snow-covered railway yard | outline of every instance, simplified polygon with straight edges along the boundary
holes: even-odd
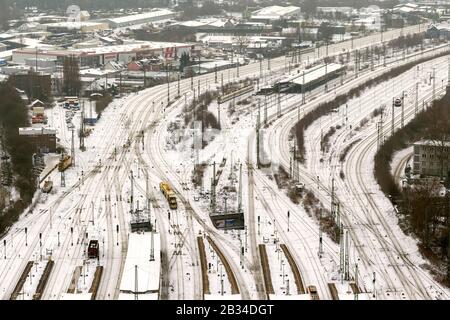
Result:
[[[411,53],[384,66],[382,61],[356,75],[353,70],[329,83],[327,93],[322,85],[307,94],[305,104],[301,104],[301,94],[258,96],[251,93],[220,105],[220,131],[209,131],[213,137],[198,153],[192,147],[197,131],[188,129],[175,132],[170,125],[183,122],[183,109],[200,93],[195,91],[200,80],[202,92],[220,88],[213,73],[197,77],[192,88],[190,78],[170,85],[170,102],[168,106],[166,85],[144,90],[113,101],[85,141],[86,151],[80,151],[76,142],[75,165],[65,172],[65,187],[61,186],[61,175],[56,169],[48,176],[55,184],[49,195],[37,193],[32,210],[27,210],[1,241],[5,243],[0,262],[0,298],[9,300],[29,260],[33,265],[17,299],[32,299],[39,280],[48,261],[54,262],[40,299],[69,299],[75,276],[75,292],[81,300],[88,295],[98,266],[103,267],[95,299],[227,299],[308,298],[312,286],[316,287],[320,299],[333,299],[328,284],[335,283],[339,296],[347,299],[351,294],[349,289],[357,277],[361,298],[380,299],[448,299],[449,292],[418,266],[424,262],[419,256],[413,239],[405,236],[397,226],[391,205],[379,190],[372,174],[373,158],[377,145],[376,117],[370,117],[373,111],[383,105],[383,135],[390,134],[391,100],[405,92],[405,123],[413,118],[415,110],[415,89],[418,82],[417,100],[429,102],[432,97],[429,76],[435,67],[436,98],[443,92],[440,83],[447,83],[447,58],[439,58],[422,63],[397,77],[368,89],[333,113],[314,122],[305,132],[306,163],[297,167],[300,180],[328,209],[333,177],[335,182],[335,196],[341,204],[341,220],[349,234],[350,278],[342,281],[340,270],[340,247],[319,226],[318,220],[300,205],[293,203],[283,190],[278,188],[275,176],[279,166],[289,172],[291,148],[290,131],[296,121],[319,104],[401,64],[448,49],[444,46],[421,53]],[[138,252],[135,242],[129,248],[131,211],[136,208],[145,209],[158,239],[155,254],[159,255],[157,266],[141,261],[135,278],[127,253]],[[241,230],[218,230],[210,218],[213,188],[212,180],[215,184],[214,208],[227,212],[243,210],[245,225]],[[48,113],[49,123],[58,130],[59,143],[67,150],[71,149],[71,133],[64,120],[64,110],[57,106]],[[271,60],[271,71],[264,65],[264,85],[276,83],[286,71],[286,61],[283,57]],[[223,71],[228,83],[239,79],[260,77],[260,63],[240,67],[240,76]],[[167,181],[176,193],[178,209],[171,209],[160,189],[161,181]],[[336,124],[342,126],[330,139],[330,151],[322,155],[320,148],[321,135]],[[87,248],[90,238],[99,240],[99,259],[88,259]],[[258,169],[256,128],[260,135],[260,155],[268,156],[271,166]],[[195,166],[205,163],[200,185],[196,187],[191,179]],[[347,144],[359,139],[342,164],[338,155]],[[204,243],[206,268],[202,267],[199,239]],[[219,107],[214,100],[207,110],[217,116]],[[401,126],[400,112],[395,110],[395,127]],[[73,119],[74,128],[79,129],[80,117],[78,112]],[[206,273],[210,292],[204,292],[203,280]],[[378,276],[374,291],[372,282],[373,272]],[[138,277],[150,287],[142,290]],[[238,105],[234,103],[248,98],[248,103]],[[365,117],[369,121],[355,130]],[[126,289],[120,284],[127,278]],[[218,171],[213,177],[213,163]],[[345,178],[338,178],[341,169]],[[308,58],[315,59],[315,52]]]

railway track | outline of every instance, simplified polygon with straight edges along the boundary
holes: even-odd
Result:
[[[314,182],[314,178],[309,175],[308,174],[307,172],[303,171],[301,171],[301,174],[304,175],[308,176],[309,179],[307,180],[311,181],[311,184],[315,183],[318,181]],[[328,191],[328,196],[329,194],[329,190],[327,190],[327,187],[323,185],[320,185],[321,188],[323,188],[323,190]],[[285,161],[284,163],[286,163]],[[359,249],[359,246],[358,247]]]
[[[224,267],[231,286],[231,292],[233,295],[238,294],[240,294],[240,292],[238,284],[234,273],[228,261],[222,251],[211,238],[210,236],[207,236],[207,239],[211,246],[212,246],[216,253],[219,257]]]

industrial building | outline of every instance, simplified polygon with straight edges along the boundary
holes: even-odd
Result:
[[[426,176],[449,177],[450,173],[450,141],[445,142],[434,140],[425,140],[414,143],[413,172],[414,174],[418,174],[422,176]]]
[[[275,21],[282,20],[286,20],[294,18],[298,18],[300,16],[301,8],[294,6],[285,6],[287,7],[279,6],[269,6],[253,12],[252,11],[250,20],[269,23]]]
[[[155,9],[152,11],[140,14],[125,16],[118,17],[116,18],[112,18],[104,20],[111,28],[115,28],[124,27],[141,24],[154,22],[171,19],[175,18],[177,14],[171,10],[163,9]]]
[[[19,128],[19,135],[25,136],[29,139],[34,153],[52,153],[56,152],[56,129],[52,128],[45,128],[27,127]]]
[[[47,24],[42,25],[48,32],[57,33],[73,32],[92,33],[107,30],[109,27],[108,23],[86,21],[80,22],[69,22],[59,22]]]
[[[330,63],[331,64],[315,66],[309,69],[303,70],[297,70],[296,74],[287,76],[284,80],[280,80],[278,84],[275,86],[275,90],[280,90],[280,92],[295,92],[299,93],[303,91],[308,91],[313,89],[320,85],[325,83],[341,75],[345,70],[345,66],[340,64]]]
[[[39,50],[27,48],[20,49],[13,51],[13,63],[24,64],[27,59],[56,59],[59,66],[62,65],[64,58],[68,56],[73,56],[80,59],[81,67],[97,67],[106,64],[111,61],[127,63],[136,59],[141,59],[147,57],[161,57],[165,60],[172,60],[180,57],[184,52],[190,54],[193,45],[184,43],[152,42],[148,41],[135,41],[128,44],[75,49],[63,50]]]

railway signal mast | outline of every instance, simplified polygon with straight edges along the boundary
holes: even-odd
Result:
[[[320,208],[319,213],[319,250],[318,255],[319,253],[319,258],[321,258],[323,253],[323,249],[322,228],[322,208]]]

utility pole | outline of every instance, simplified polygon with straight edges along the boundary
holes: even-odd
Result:
[[[373,54],[374,56],[373,51],[373,47],[371,47],[371,52],[370,50],[371,58],[371,71],[375,70],[374,69],[374,61]]]
[[[170,64],[166,63],[166,71],[167,87],[167,106],[171,105],[170,104],[170,80],[169,65]]]
[[[394,103],[394,99],[393,97],[392,107],[392,111],[391,126],[391,136],[395,135],[394,134],[395,126],[394,122],[395,110]]]
[[[83,151],[85,150],[84,141],[84,100],[82,104],[81,117],[80,135],[80,150]]]
[[[133,172],[134,171],[130,170],[130,180],[131,184],[130,195],[130,213],[133,214],[134,208],[133,200],[134,196],[134,189],[133,191],[134,185],[134,181]]]
[[[377,150],[381,149],[380,148],[380,122],[378,122],[376,123],[377,131]]]
[[[404,110],[405,98],[404,100],[405,96],[405,92],[403,90],[402,95],[402,102],[401,109],[402,107],[401,112],[401,128],[405,127],[404,126]]]
[[[65,170],[64,170],[62,171],[61,172],[61,187],[65,187],[66,186],[65,179]],[[64,158],[63,153],[61,156],[61,162]]]
[[[433,74],[432,76],[433,82],[432,86],[433,85],[432,97],[432,101],[436,100],[435,99],[435,82],[436,78],[435,71],[435,67],[433,67]]]
[[[289,232],[290,231],[289,226],[290,211],[288,209],[287,214],[287,232]]]
[[[331,209],[330,211],[333,219],[335,219],[335,186],[335,180],[333,176],[332,180],[331,197]]]
[[[302,90],[301,88],[302,94],[302,104],[305,104],[306,103],[305,94],[305,72],[303,69],[302,80]]]
[[[219,82],[218,81],[217,76],[217,64],[215,64],[214,73],[215,71],[215,83]]]
[[[347,281],[351,280],[350,279],[349,272],[349,233],[347,229],[345,232],[345,248],[344,267],[344,279]]]
[[[262,59],[259,59],[259,63],[260,67],[259,70],[260,68],[260,79],[262,79],[262,75],[263,77],[262,72]]]
[[[240,165],[240,169],[239,186],[238,203],[238,213],[241,213],[242,211],[242,162]]]
[[[153,229],[152,227],[151,234],[151,246],[150,257],[150,261],[154,261],[155,260],[154,257],[154,234]]]
[[[321,258],[323,253],[323,245],[322,222],[322,208],[320,208],[319,211],[319,250],[318,255],[319,253],[319,258]]]
[[[267,108],[268,110],[267,101],[267,96],[265,96],[264,105],[264,125],[267,126],[267,110],[268,112]]]
[[[281,101],[279,89],[278,88],[277,99],[277,117],[281,117]]]
[[[71,160],[72,166],[75,166],[75,141],[74,136],[75,130],[74,128],[70,131],[72,131],[71,148]],[[63,158],[63,155],[62,156]]]
[[[376,274],[377,273],[373,272],[373,298],[377,297],[376,296],[376,286],[375,288],[376,280]]]
[[[138,300],[138,294],[139,290],[138,285],[138,267],[139,266],[135,265],[135,300]]]
[[[261,114],[260,101],[258,98],[258,111],[256,128],[257,146],[257,164],[258,170],[260,167],[260,130]]]
[[[450,56],[448,59],[448,77],[447,88],[447,92],[450,88]]]
[[[340,228],[339,236],[340,252],[340,262],[339,271],[341,275],[341,280],[343,279],[344,271],[344,249],[345,251],[344,243],[344,239],[343,228]]]
[[[419,83],[416,83],[415,88],[415,115],[417,115],[418,111],[418,95],[419,87]],[[449,79],[450,81],[450,78]]]
[[[211,181],[211,212],[212,214],[215,212],[216,206],[216,189],[215,191],[216,183],[216,164],[214,161],[213,166],[213,175]]]
[[[336,225],[342,229],[343,228],[340,218],[340,204],[338,201],[336,204]]]

